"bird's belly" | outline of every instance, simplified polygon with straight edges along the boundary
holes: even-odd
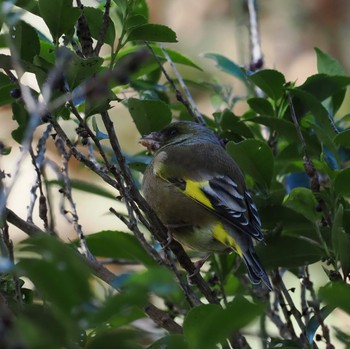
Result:
[[[209,225],[200,227],[191,227],[191,229],[185,229],[187,228],[179,229],[171,229],[172,234],[176,240],[194,250],[201,252],[208,253],[213,253],[224,252],[230,249],[214,238],[213,235],[214,223]]]

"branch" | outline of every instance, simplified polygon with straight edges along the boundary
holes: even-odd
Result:
[[[301,314],[296,307],[282,279],[278,270],[273,273],[273,283],[275,286],[275,291],[278,297],[281,308],[283,312],[289,329],[293,339],[298,341],[298,338],[295,333],[293,325],[290,318],[290,315],[293,315],[301,331],[301,333],[299,341],[301,345],[305,345],[308,341],[306,335],[306,327],[302,319],[302,315]],[[287,304],[289,308],[288,312],[286,308]]]
[[[148,42],[144,42],[153,55],[155,59],[167,80],[175,92],[177,100],[183,104],[186,108],[195,121],[202,125],[206,124],[203,117],[199,111],[191,95],[180,74],[176,68],[170,57],[164,48],[161,45],[160,47],[165,58],[170,65],[174,72],[187,98],[184,97],[181,92],[177,88],[173,80],[166,71],[158,57]]]
[[[81,2],[80,0],[76,0],[77,4],[77,5],[82,11],[82,13],[77,22],[77,36],[80,43],[82,54],[85,57],[90,57],[92,56],[94,52],[93,45],[93,41],[91,35],[90,29],[86,18],[84,12],[84,7]],[[78,55],[79,53],[75,50]]]
[[[321,312],[320,306],[320,302],[318,298],[314,289],[312,281],[310,280],[310,276],[308,267],[305,267],[304,271],[304,275],[302,279],[302,284],[309,292],[312,300],[308,302],[308,304],[313,310],[318,323],[321,326],[322,332],[323,337],[326,342],[327,346],[327,349],[334,349],[334,347],[331,343],[330,335],[328,326],[324,323],[324,319]]]
[[[114,128],[114,125],[106,111],[101,114],[103,122],[108,133],[111,145],[117,160],[128,190],[121,193],[123,196],[133,207],[138,207],[142,210],[153,228],[151,232],[156,239],[160,242],[162,246],[168,246],[175,255],[183,268],[187,271],[189,275],[193,275],[191,281],[196,284],[199,289],[205,297],[210,303],[218,303],[218,300],[211,290],[209,286],[203,279],[200,273],[195,273],[196,269],[191,260],[185,252],[180,244],[174,240],[169,243],[167,238],[168,236],[166,229],[154,212],[149,206],[145,200],[141,195],[138,189],[135,185],[129,168],[122,153]]]
[[[260,39],[257,10],[256,0],[246,0],[248,9],[249,17],[249,23],[250,45],[251,61],[249,65],[249,70],[254,71],[260,70],[263,66],[264,62],[263,61],[262,52],[260,43]]]
[[[175,322],[167,313],[159,309],[151,303],[147,303],[144,309],[145,313],[157,324],[171,333],[182,333],[182,327]],[[91,256],[87,257],[80,254],[78,255],[89,265],[93,272],[95,276],[102,280],[112,287],[118,291],[120,291],[115,285],[114,283],[116,275],[103,266],[95,257]],[[5,213],[5,219],[25,233],[30,236],[45,235],[47,234],[34,224],[25,221],[18,216],[10,209],[6,208]]]
[[[42,235],[46,234],[46,233],[33,223],[25,221],[18,216],[11,210],[7,208],[6,207],[4,212],[5,212],[3,216],[6,220],[7,221],[15,226],[25,233],[29,236],[34,237],[32,236]]]
[[[291,96],[289,92],[287,92],[288,101],[291,113],[292,120],[296,129],[297,134],[301,144],[303,153],[304,168],[307,175],[310,179],[310,185],[312,192],[318,194],[320,191],[321,185],[320,185],[318,173],[307,151],[307,146],[298,121]],[[332,219],[329,211],[324,200],[318,195],[315,195],[319,205],[320,210],[323,212],[323,217],[330,228],[332,225]],[[322,238],[321,237],[321,241],[326,248],[326,252],[328,249]]]
[[[94,51],[94,55],[97,56],[98,56],[101,48],[104,42],[105,37],[109,26],[109,19],[110,21],[109,14],[111,4],[111,0],[106,0],[105,6],[105,10],[103,14],[103,21],[99,34],[98,40]]]

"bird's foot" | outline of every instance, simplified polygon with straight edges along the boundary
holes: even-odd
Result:
[[[190,279],[199,273],[201,268],[208,259],[210,256],[210,254],[209,254],[204,257],[196,262],[194,262],[195,270],[188,276]]]
[[[167,230],[167,237],[166,242],[162,247],[163,250],[168,248],[172,242],[173,240],[173,238],[169,230]]]

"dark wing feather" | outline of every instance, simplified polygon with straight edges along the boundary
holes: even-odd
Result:
[[[208,180],[208,184],[200,188],[202,190],[210,201],[213,206],[215,214],[229,223],[239,230],[247,233],[257,240],[259,241],[263,240],[263,235],[261,231],[261,224],[256,207],[249,193],[245,191],[241,194],[238,190],[238,186],[230,177],[224,176],[217,176]]]

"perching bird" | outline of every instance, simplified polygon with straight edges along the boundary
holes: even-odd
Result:
[[[242,258],[247,268],[250,279],[255,285],[262,280],[268,288],[272,289],[269,279],[253,248],[253,239],[263,241],[261,225],[256,206],[246,188],[243,175],[239,167],[222,146],[219,140],[211,130],[195,122],[182,121],[172,123],[160,131],[142,137],[140,143],[153,153],[154,157],[144,173],[142,187],[145,198],[174,238],[183,244],[203,253],[236,251]]]

